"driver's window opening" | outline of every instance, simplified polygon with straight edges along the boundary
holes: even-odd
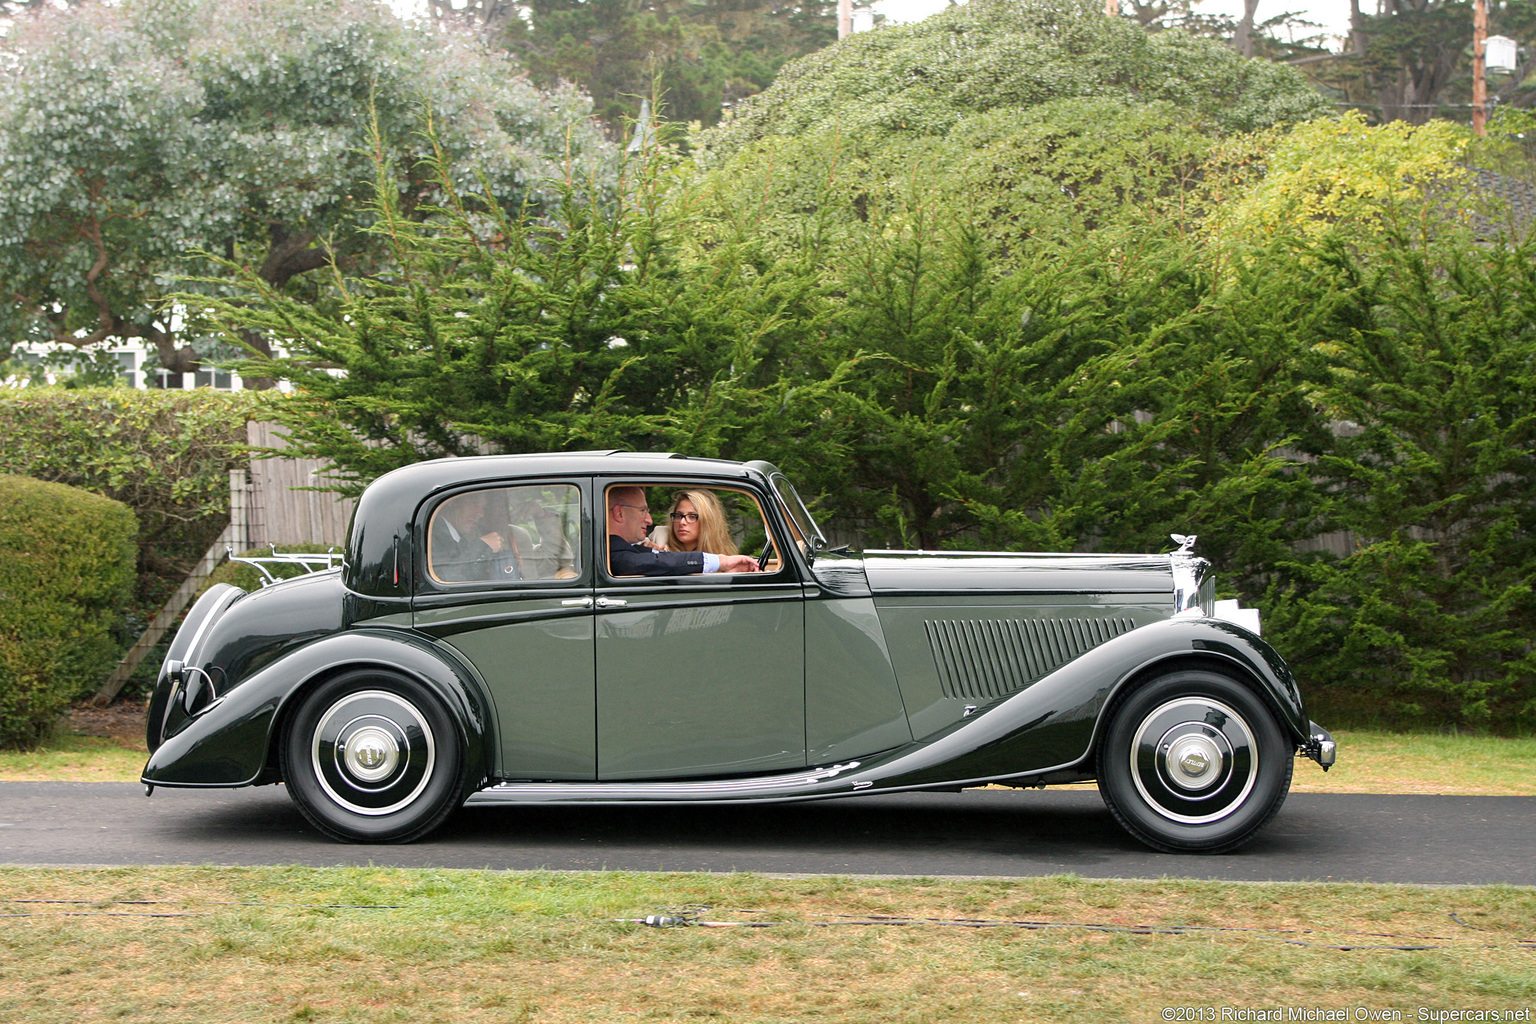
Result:
[[[433,579],[444,583],[567,580],[580,576],[579,556],[580,492],[575,486],[558,484],[478,489],[455,495],[442,503],[434,512],[428,531],[428,568]]]
[[[748,491],[698,485],[624,484],[625,488],[638,486],[644,491],[646,508],[653,523],[641,543],[646,546],[673,552],[696,551],[722,555],[746,555],[761,561],[763,573],[777,573],[783,566],[776,547],[769,543],[770,533],[764,512],[756,496]]]

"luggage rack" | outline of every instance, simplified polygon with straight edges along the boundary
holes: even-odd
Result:
[[[277,577],[267,566],[292,565],[302,566],[307,574],[313,574],[335,568],[343,558],[343,554],[333,546],[326,552],[278,553],[275,544],[271,544],[271,555],[242,556],[236,554],[232,545],[225,547],[230,561],[251,565],[262,574],[261,584],[263,588],[293,577]]]

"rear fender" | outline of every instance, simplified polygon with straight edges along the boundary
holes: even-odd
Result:
[[[230,584],[215,584],[201,596],[178,629],[163,661],[147,711],[146,722],[146,740],[148,749],[153,752],[158,748],[166,734],[181,724],[180,720],[186,717],[184,707],[174,709],[173,705],[181,695],[182,666],[186,664],[210,627],[245,591]]]
[[[481,787],[492,771],[491,752],[496,750],[491,702],[470,669],[444,649],[417,635],[390,630],[358,630],[326,637],[282,656],[216,699],[174,735],[166,738],[150,756],[141,777],[150,786],[185,787],[239,787],[277,778],[276,752],[280,726],[309,690],[338,671],[368,666],[405,674],[427,686],[442,699],[455,720],[469,767],[464,795]]]

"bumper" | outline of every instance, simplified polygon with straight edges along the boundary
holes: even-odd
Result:
[[[1336,762],[1336,744],[1329,732],[1314,722],[1309,722],[1309,739],[1301,745],[1300,753],[1318,763],[1325,772]]]

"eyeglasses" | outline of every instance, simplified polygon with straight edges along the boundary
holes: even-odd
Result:
[[[682,522],[697,523],[700,519],[700,515],[696,512],[677,512],[675,511],[670,513],[670,519],[674,522]]]
[[[649,510],[648,506],[638,506],[630,504],[615,503],[613,507],[618,508],[629,508],[638,510],[649,515]]]

